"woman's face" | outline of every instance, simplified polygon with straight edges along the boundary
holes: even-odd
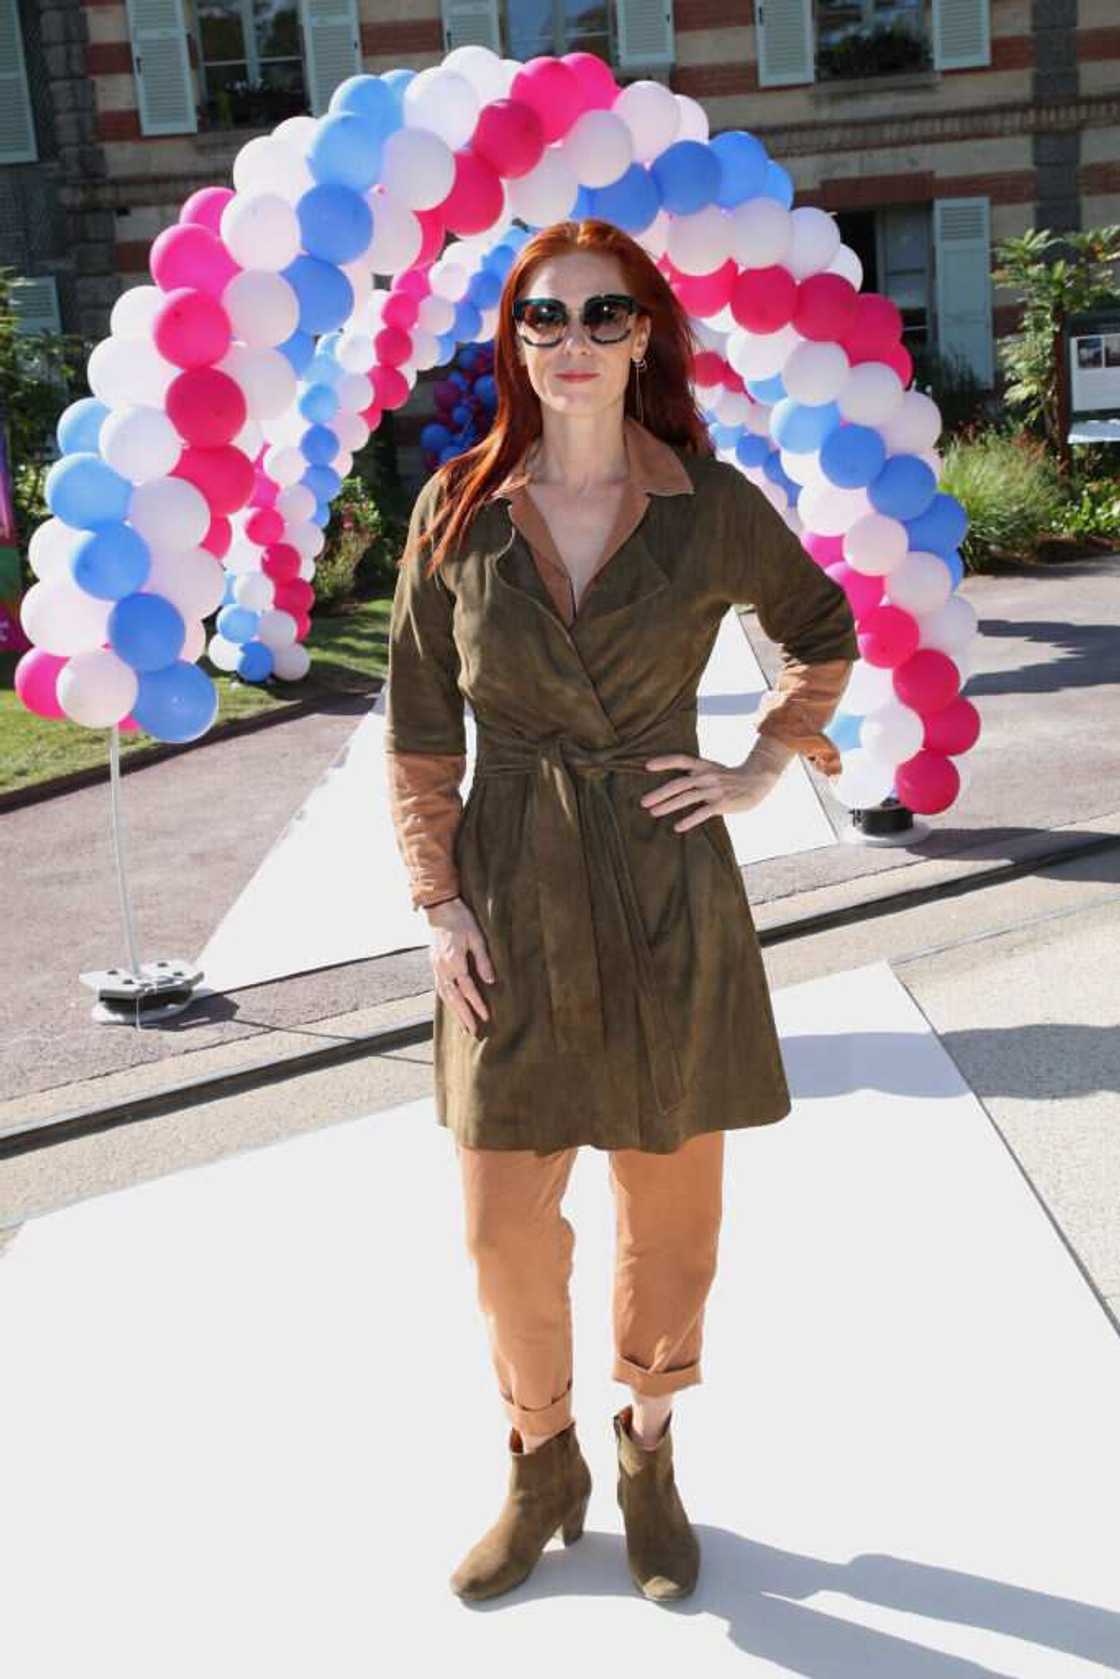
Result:
[[[590,338],[579,317],[587,297],[605,293],[627,294],[629,290],[617,258],[600,253],[569,252],[543,262],[524,278],[517,297],[554,298],[566,303],[570,317],[559,342],[553,347],[532,346],[517,338],[517,354],[541,403],[562,413],[586,413],[623,405],[633,362],[641,358],[649,341],[650,318],[633,312],[625,336],[613,343],[599,343]],[[586,373],[594,376],[586,379],[564,379],[565,373]]]

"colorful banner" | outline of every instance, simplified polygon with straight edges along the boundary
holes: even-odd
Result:
[[[20,624],[20,606],[22,594],[21,572],[5,430],[0,424],[0,652],[22,652],[32,646]]]

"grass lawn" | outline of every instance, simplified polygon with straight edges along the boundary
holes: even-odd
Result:
[[[387,631],[391,597],[356,602],[338,614],[314,616],[306,642],[312,660],[308,677],[301,682],[245,683],[213,668],[204,655],[198,662],[216,684],[220,706],[212,729],[226,721],[289,707],[313,691],[344,692],[364,687],[386,676]],[[46,720],[28,711],[14,694],[13,677],[19,654],[0,654],[0,791],[18,789],[94,765],[109,764],[109,729],[90,729],[67,720]],[[121,760],[138,749],[152,744],[152,737],[140,729],[121,734]]]

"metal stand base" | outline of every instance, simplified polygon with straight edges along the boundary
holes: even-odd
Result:
[[[132,1026],[165,1019],[183,1012],[194,999],[196,987],[205,974],[202,969],[182,959],[139,964],[139,974],[116,968],[83,972],[79,976],[81,982],[97,993],[97,1001],[90,1011],[90,1018],[99,1023],[112,1023]]]
[[[851,809],[851,825],[846,827],[839,836],[843,843],[876,846],[903,846],[918,843],[931,833],[930,824],[914,818],[914,813],[891,796],[878,806],[864,809]]]

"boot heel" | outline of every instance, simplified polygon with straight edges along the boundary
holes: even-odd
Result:
[[[589,1493],[563,1522],[561,1530],[563,1542],[566,1546],[571,1544],[580,1538],[583,1532],[585,1517],[590,1495]]]

